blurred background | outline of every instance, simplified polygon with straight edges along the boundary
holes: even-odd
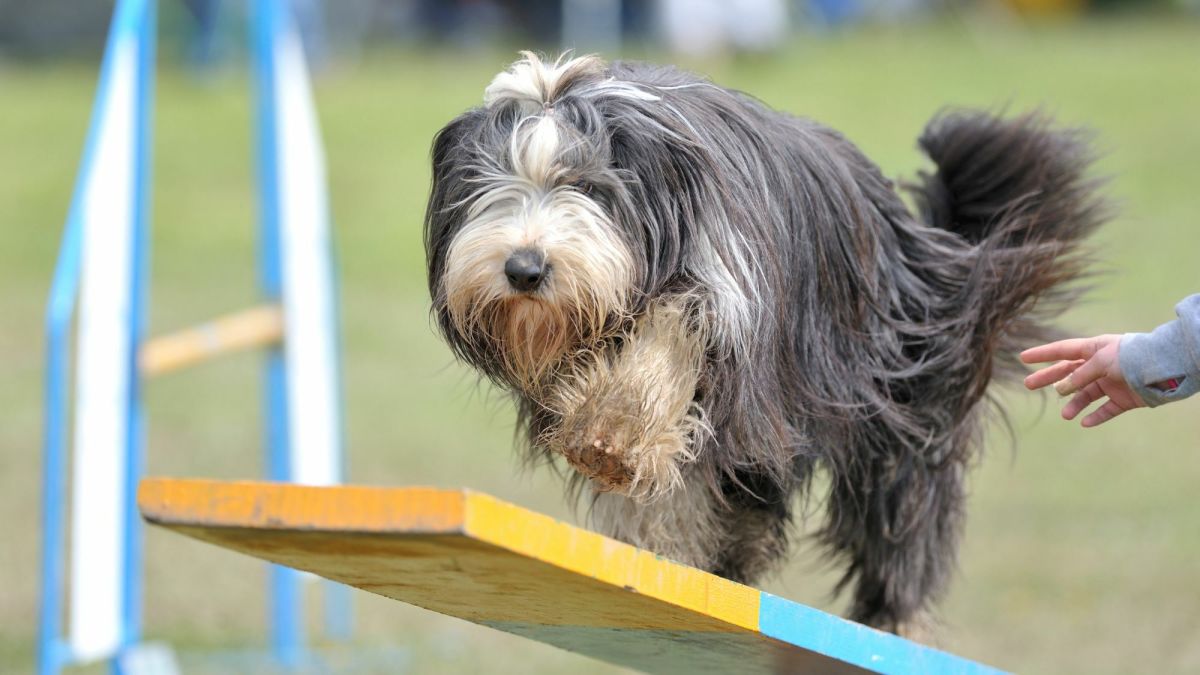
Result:
[[[603,55],[678,63],[792,113],[810,116],[843,131],[892,176],[910,176],[925,165],[914,144],[924,122],[943,105],[968,105],[1015,111],[1041,105],[1065,124],[1094,128],[1119,215],[1099,236],[1097,287],[1061,323],[1078,334],[1148,330],[1173,317],[1173,304],[1200,287],[1200,3],[1195,0],[730,0],[457,0],[297,0],[325,142],[341,281],[349,478],[358,484],[467,486],[575,521],[553,475],[516,469],[511,404],[451,359],[430,328],[421,234],[431,136],[452,116],[480,102],[483,87],[523,49],[599,51]],[[942,609],[942,647],[1002,668],[1027,673],[1200,673],[1200,400],[1131,413],[1092,431],[1059,420],[1057,401],[1010,389],[1011,435],[997,425],[971,482],[970,513],[958,577]],[[42,319],[53,264],[87,127],[111,3],[70,0],[0,0],[0,558],[0,673],[32,670],[38,579]],[[162,0],[154,150],[150,334],[178,328],[255,302],[255,193],[245,5],[240,2]],[[236,653],[263,644],[265,569],[254,561],[153,529],[146,533],[146,631],[176,646],[185,672],[253,671]],[[147,387],[149,474],[257,478],[262,465],[257,356],[247,353],[151,382]],[[351,647],[329,646],[345,672],[609,673],[612,668],[544,646],[356,592],[356,632]],[[829,594],[835,577],[814,549],[798,539],[792,562],[766,589],[835,612],[843,605]]]

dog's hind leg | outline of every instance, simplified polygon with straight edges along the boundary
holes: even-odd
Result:
[[[726,531],[721,552],[712,570],[714,574],[743,584],[756,584],[767,574],[774,571],[787,551],[790,514],[786,502],[778,502],[773,504],[749,504],[732,507],[722,521]]]
[[[947,453],[939,463],[913,456],[874,455],[871,461],[853,464],[834,475],[828,505],[828,521],[821,535],[835,557],[844,559],[849,565],[837,588],[853,588],[848,618],[882,629],[918,639],[927,638],[932,623],[929,611],[945,590],[954,569],[955,557],[963,522],[964,486],[964,466],[957,453]]]
[[[708,430],[695,399],[704,356],[704,339],[681,300],[658,302],[621,341],[620,346],[586,359],[558,379],[547,405],[558,417],[536,441],[541,446],[566,458],[572,467],[592,480],[593,487],[600,491],[614,491],[646,503],[681,487],[683,469],[695,459],[694,441]]]
[[[721,553],[712,571],[718,575],[740,583],[755,584],[767,574],[774,571],[787,552],[791,523],[792,494],[790,486],[780,484],[767,476],[749,471],[737,471],[733,477],[726,477],[723,483],[724,502],[720,511],[724,540]]]

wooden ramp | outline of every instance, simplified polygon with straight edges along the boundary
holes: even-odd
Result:
[[[314,487],[267,483],[166,479],[143,480],[137,500],[145,520],[203,541],[326,577],[367,591],[648,673],[940,673],[981,674],[999,671],[740,585],[476,492],[430,488]]]

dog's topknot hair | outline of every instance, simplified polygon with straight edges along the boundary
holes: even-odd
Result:
[[[569,59],[565,54],[552,63],[545,63],[535,52],[523,51],[523,58],[495,77],[484,91],[484,105],[488,108],[505,101],[516,101],[534,111],[550,105],[574,84],[587,77],[594,77],[602,75],[607,66],[598,56],[587,56]]]

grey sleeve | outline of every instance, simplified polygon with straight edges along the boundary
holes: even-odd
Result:
[[[1150,333],[1127,333],[1122,338],[1119,350],[1119,364],[1126,381],[1150,407],[1186,398],[1200,390],[1200,293],[1186,298],[1176,306],[1177,319],[1162,325]]]

